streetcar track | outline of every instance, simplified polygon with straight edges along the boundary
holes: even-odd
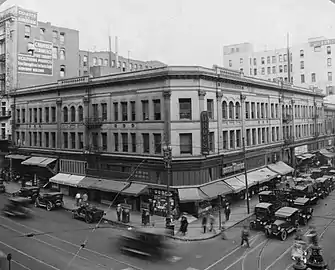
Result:
[[[32,231],[36,232],[52,239],[54,239],[72,246],[78,248],[83,248],[79,245],[68,241],[49,234],[44,234],[42,231],[35,229],[32,227],[19,223],[8,218],[1,216],[0,217],[1,218],[19,226],[26,228]],[[118,259],[102,253],[89,249],[85,247],[85,251],[105,258],[118,263],[129,267],[134,269],[135,270],[145,270],[131,264],[127,262],[122,261]]]

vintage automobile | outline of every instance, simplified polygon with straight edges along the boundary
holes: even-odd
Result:
[[[78,219],[77,218],[85,220],[86,223],[91,223],[100,221],[102,217],[106,214],[103,210],[99,209],[96,207],[89,204],[83,204],[78,208],[72,211],[72,216],[74,219]]]
[[[275,189],[273,191],[275,195],[276,196],[279,203],[279,207],[276,209],[278,209],[281,207],[287,206],[291,206],[295,198],[294,197],[291,192],[291,189]]]
[[[331,177],[327,176],[322,176],[324,177],[318,178],[315,181],[317,188],[318,196],[323,199],[329,195],[331,191]]]
[[[305,184],[297,185],[291,189],[291,194],[294,199],[301,197],[305,197],[310,199],[312,204],[314,204],[315,205],[318,201],[318,195],[316,191],[316,184],[314,183],[307,183]]]
[[[283,207],[281,208],[275,212],[275,221],[271,224],[266,226],[265,229],[265,235],[268,237],[274,236],[279,237],[284,242],[287,238],[288,234],[289,234],[297,230],[300,218],[299,209],[291,207]]]
[[[255,207],[255,220],[252,220],[250,223],[250,229],[261,230],[263,230],[264,229],[266,225],[271,224],[274,220],[274,215],[275,211],[274,209],[274,205],[270,203],[266,203],[262,202],[263,203],[258,203]]]
[[[278,193],[277,195],[274,191],[263,191],[258,194],[259,196],[259,201],[260,203],[265,202],[263,203],[268,203],[272,204],[275,210],[279,209],[280,207],[284,206],[285,201],[281,198],[285,196],[282,196]]]
[[[35,201],[35,207],[45,207],[47,211],[50,211],[56,208],[62,208],[64,204],[63,199],[63,194],[60,192],[51,192],[47,193],[39,194]]]
[[[1,177],[0,180],[0,193],[5,193],[6,189],[5,186],[4,181]]]
[[[40,192],[40,188],[38,187],[23,187],[18,191],[13,193],[12,196],[17,197],[24,197],[29,199],[31,203],[34,203]]]
[[[165,258],[170,255],[171,246],[166,235],[166,231],[164,229],[160,229],[151,227],[144,228],[129,228],[124,235],[122,235],[117,243],[119,249],[123,252],[128,252],[137,255],[148,257],[155,259],[160,259]]]
[[[26,198],[20,197],[9,197],[8,200],[8,202],[4,207],[2,211],[4,215],[14,217],[27,218],[31,217],[32,213],[29,208],[29,206],[30,200]]]
[[[299,215],[300,213],[300,218],[299,222],[303,225],[307,225],[308,221],[312,218],[313,212],[314,209],[311,206],[311,202],[309,198],[302,198],[300,197],[295,200],[293,204],[293,207],[298,209],[300,210]]]

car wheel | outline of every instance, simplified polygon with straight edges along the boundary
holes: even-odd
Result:
[[[266,237],[269,238],[271,234],[269,229],[266,229],[265,232]]]
[[[85,217],[85,222],[88,223],[92,223],[93,219],[92,215],[91,214],[87,214]]]
[[[39,200],[37,197],[34,204],[35,207],[39,207],[40,206],[39,201]]]
[[[53,204],[50,202],[48,202],[46,206],[47,211],[51,211],[53,207]]]
[[[286,231],[282,231],[280,235],[280,239],[283,241],[285,241],[287,237],[287,232]]]

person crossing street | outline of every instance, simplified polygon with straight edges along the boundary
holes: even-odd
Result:
[[[250,248],[249,239],[250,234],[248,226],[244,225],[242,230],[241,237],[241,245],[242,247],[245,242],[247,246],[249,248]]]

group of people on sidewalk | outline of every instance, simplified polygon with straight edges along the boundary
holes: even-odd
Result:
[[[87,203],[88,201],[88,195],[86,193],[82,194],[78,192],[75,197],[76,202],[76,206],[80,206],[83,203]]]

